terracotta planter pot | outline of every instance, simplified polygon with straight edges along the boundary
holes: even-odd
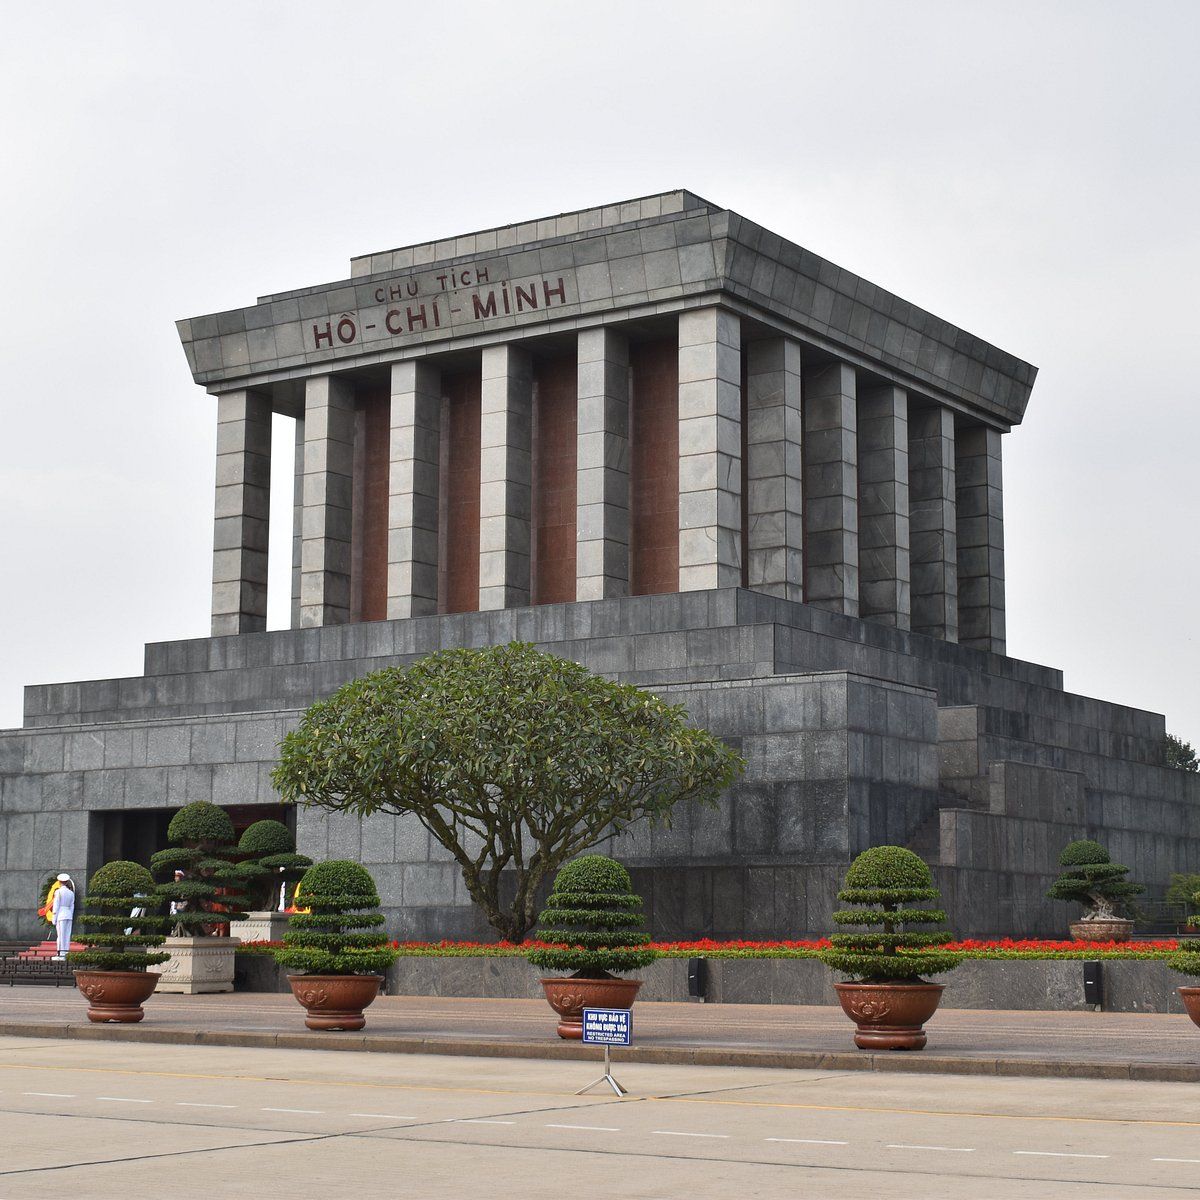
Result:
[[[359,1030],[366,1024],[363,1011],[377,997],[384,978],[379,975],[289,975],[288,980],[295,998],[306,1010],[305,1025],[312,1030]]]
[[[1200,1027],[1200,986],[1181,986],[1177,989],[1188,1015],[1196,1025]]]
[[[844,983],[834,983],[843,1010],[858,1025],[854,1040],[858,1048],[876,1050],[919,1050],[925,1047],[927,1039],[922,1025],[933,1015],[939,1003],[945,985],[926,983]]]
[[[630,1009],[642,984],[642,980],[611,977],[607,978],[555,977],[540,979],[548,1002],[560,1018],[557,1030],[559,1038],[580,1040],[582,1036],[582,1011],[584,1007]]]
[[[74,974],[77,988],[89,1002],[87,1013],[88,1020],[94,1022],[132,1023],[141,1021],[144,1016],[143,1003],[155,990],[159,981],[158,974],[147,971],[76,970]]]
[[[1103,920],[1083,920],[1071,923],[1069,927],[1072,937],[1081,941],[1110,941],[1121,942],[1128,941],[1132,933],[1133,920],[1114,918]]]

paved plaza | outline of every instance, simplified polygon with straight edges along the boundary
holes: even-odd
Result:
[[[1127,1200],[1195,1193],[1200,1186],[1200,1129],[1189,1086],[1174,1083],[949,1077],[937,1079],[863,1073],[622,1063],[616,1069],[630,1096],[573,1095],[596,1072],[587,1063],[360,1053],[314,1055],[296,1051],[0,1037],[0,1110],[5,1133],[0,1185],[3,1200],[45,1200],[65,1194],[100,1200],[289,1194],[458,1200],[482,1187],[496,1199],[618,1194],[636,1200],[682,1197],[944,1197],[1033,1198],[1112,1197]]]
[[[853,1048],[851,1023],[838,1008],[826,1006],[642,1003],[634,1008],[634,1049],[620,1052],[626,1060],[683,1065],[808,1068],[1123,1079],[1200,1083],[1200,1033],[1181,1015],[1044,1011],[940,1010],[928,1025],[929,1045],[925,1052],[872,1055]],[[89,1025],[84,1002],[73,989],[15,988],[0,991],[0,1034],[261,1048],[365,1050],[398,1053],[549,1059],[595,1059],[598,1051],[556,1038],[554,1015],[543,1001],[381,996],[368,1011],[368,1026],[360,1033],[310,1033],[303,1028],[303,1013],[291,995],[256,993],[192,996],[155,995],[147,1004],[147,1018],[137,1026]]]

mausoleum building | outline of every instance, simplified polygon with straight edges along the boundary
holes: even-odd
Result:
[[[229,805],[243,822],[280,812],[269,778],[278,741],[307,705],[358,674],[445,647],[525,640],[688,705],[696,720],[741,747],[750,769],[717,810],[689,814],[669,831],[631,830],[609,848],[631,866],[658,935],[797,936],[827,929],[837,879],[857,852],[882,841],[912,846],[933,863],[960,933],[1060,933],[1068,913],[1043,897],[1065,841],[1097,836],[1148,885],[1200,866],[1200,781],[1163,765],[1163,718],[1065,692],[1060,672],[1005,656],[1002,437],[1024,417],[1035,368],[730,211],[682,190],[354,258],[347,280],[262,297],[255,305],[178,322],[192,377],[216,398],[217,442],[211,638],[148,646],[142,677],[28,688],[24,729],[0,734],[1,936],[28,933],[39,879],[53,866],[83,873],[116,854],[144,858],[174,808],[198,798]],[[375,875],[397,937],[482,934],[454,865],[416,824],[388,816],[364,820],[295,812],[303,853],[361,859]],[[273,519],[292,527],[291,630],[266,631],[268,534]],[[295,474],[293,512],[271,512],[271,460],[282,454]],[[295,442],[272,439],[273,413],[295,418]]]

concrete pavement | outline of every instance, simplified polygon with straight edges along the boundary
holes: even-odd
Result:
[[[480,1193],[499,1199],[615,1195],[640,1200],[686,1197],[927,1197],[948,1200],[1111,1197],[1127,1200],[1195,1194],[1200,1188],[1200,1118],[1195,1118],[1192,1086],[1165,1083],[942,1077],[617,1063],[616,1072],[632,1094],[626,1099],[572,1093],[596,1074],[594,1063],[356,1053],[314,1055],[293,1051],[0,1038],[1,1200],[43,1200],[68,1194],[88,1200],[139,1200],[282,1195],[449,1200]]]
[[[625,1060],[683,1064],[1013,1075],[1039,1075],[1200,1082],[1200,1031],[1182,1015],[1042,1011],[939,1010],[928,1025],[929,1047],[920,1053],[868,1054],[853,1048],[853,1025],[838,1008],[782,1005],[712,1005],[645,1002],[634,1006],[634,1047]],[[290,994],[248,993],[201,996],[155,995],[146,1005],[147,1018],[137,1026],[92,1026],[85,1020],[85,1001],[72,989],[0,988],[0,1035],[13,1035],[297,1049],[301,1048],[563,1059],[591,1053],[554,1036],[555,1018],[544,1001],[380,996],[368,1010],[368,1025],[361,1033],[311,1033],[304,1029],[302,1011]]]

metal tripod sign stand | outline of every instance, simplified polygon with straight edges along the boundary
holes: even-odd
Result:
[[[629,1010],[613,1009],[583,1008],[582,1013],[582,1043],[587,1044],[598,1044],[604,1047],[604,1075],[577,1091],[576,1095],[582,1095],[602,1084],[607,1084],[619,1099],[629,1093],[614,1077],[611,1070],[611,1049],[612,1045],[631,1046],[632,1028],[632,1018]]]

